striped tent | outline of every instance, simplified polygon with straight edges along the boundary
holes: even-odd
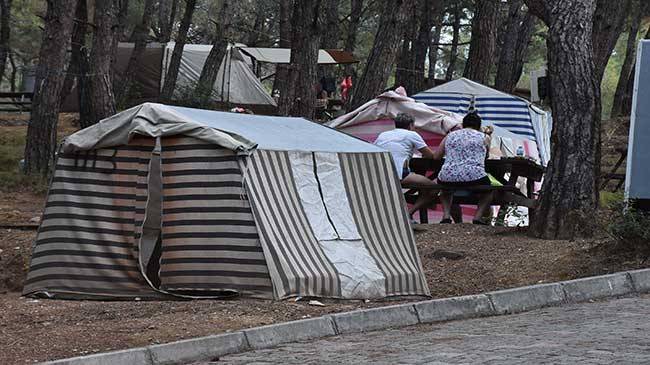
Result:
[[[524,138],[536,142],[539,154],[543,164],[546,165],[550,157],[550,129],[551,119],[550,114],[536,107],[524,99],[510,95],[464,78],[461,78],[413,95],[414,99],[433,107],[460,114],[465,114],[471,110],[476,110],[483,120],[488,123],[505,129]]]
[[[23,294],[53,298],[99,298],[108,299],[247,296],[279,299],[296,296],[344,298],[377,298],[402,295],[429,295],[428,289],[390,155],[372,145],[329,128],[298,118],[267,117],[175,107],[149,103],[136,106],[68,137],[60,147],[41,225],[35,243]]]

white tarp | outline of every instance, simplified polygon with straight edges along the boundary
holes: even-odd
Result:
[[[246,53],[257,60],[259,62],[282,64],[286,64],[290,63],[291,49],[279,48],[264,48],[242,47],[241,49]],[[332,57],[326,50],[319,50],[318,57],[318,64],[338,64],[339,62]]]
[[[244,105],[267,105],[276,106],[276,102],[264,88],[253,72],[237,47],[229,46],[227,53],[221,63],[212,92],[212,100]],[[199,79],[204,64],[212,48],[212,45],[185,45],[182,55],[174,97],[181,99],[188,96],[194,89]],[[163,74],[164,76],[169,65],[175,43],[168,43],[166,47],[163,62]]]

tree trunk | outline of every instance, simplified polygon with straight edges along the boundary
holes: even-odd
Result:
[[[355,50],[356,43],[358,30],[361,19],[361,15],[363,8],[364,0],[351,0],[351,11],[348,22],[347,33],[344,46],[344,50],[353,53]],[[353,76],[353,78],[356,82],[356,74],[355,69],[353,64],[349,64],[345,66],[345,76]]]
[[[508,11],[508,17],[504,29],[502,43],[499,48],[499,56],[497,66],[497,71],[495,81],[495,88],[508,93],[513,93],[522,74],[525,54],[533,32],[535,24],[535,17],[528,12],[522,9],[523,4],[523,0],[511,0]]]
[[[399,30],[403,28],[408,20],[407,15],[410,8],[414,0],[384,0],[382,3],[382,12],[380,17],[378,29],[376,34],[371,52],[369,56],[362,75],[353,91],[351,106],[353,110],[374,97],[383,90],[392,70],[400,43],[400,34]]]
[[[154,5],[154,0],[144,0],[144,8],[141,22],[137,24],[133,32],[134,46],[120,85],[117,104],[121,107],[125,107],[129,100],[138,99],[137,91],[134,84],[134,81],[141,68],[140,61],[145,51],[147,46],[149,30],[151,25],[152,16]]]
[[[627,82],[626,91],[622,101],[622,106],[621,115],[625,115],[627,116],[631,115],[633,95],[634,93],[635,66],[633,66],[629,77]],[[646,40],[650,39],[650,28],[649,28],[644,38]]]
[[[397,57],[397,61],[395,79],[395,86],[403,86],[409,94],[413,93],[415,77],[414,76],[414,68],[415,64],[414,59],[415,48],[414,47],[418,32],[417,0],[411,2],[410,7],[407,11],[407,18],[412,20],[406,24],[405,23],[401,49]]]
[[[63,70],[66,62],[66,49],[71,37],[76,0],[47,0],[47,10],[44,20],[44,28],[41,48],[39,54],[39,65],[37,69],[31,117],[28,127],[25,150],[25,172],[32,174],[39,173],[47,177],[53,164],[56,143],[56,129],[58,120],[60,93],[65,77],[62,72],[52,72],[58,70]]]
[[[7,57],[10,51],[10,30],[11,10],[12,0],[0,0],[0,81],[3,77],[5,72]]]
[[[159,0],[158,17],[158,30],[157,34],[159,42],[166,43],[170,41],[178,3],[178,0]]]
[[[8,58],[10,62],[11,66],[11,72],[9,80],[10,84],[10,91],[15,93],[16,89],[17,71],[18,71],[13,54],[9,52]]]
[[[76,81],[78,84],[86,81],[84,76],[82,75],[80,65],[81,50],[85,45],[88,20],[86,0],[78,0],[77,3],[75,13],[75,19],[73,25],[73,31],[71,41],[71,54],[65,78],[64,84],[62,88],[60,102],[62,106],[66,99],[66,98],[71,91]]]
[[[229,0],[223,0],[217,17],[215,35],[211,50],[206,60],[194,92],[193,100],[198,103],[198,107],[205,107],[209,104],[219,68],[222,61],[227,51],[230,25],[228,20]],[[223,102],[227,102],[228,96],[222,93]]]
[[[85,128],[115,113],[116,109],[113,85],[112,66],[116,52],[117,42],[120,31],[120,12],[123,4],[118,0],[108,0],[95,2],[94,21],[95,25],[89,63],[89,86],[88,115],[80,116],[80,127]]]
[[[293,0],[279,0],[279,48],[291,48],[292,31],[291,26],[291,13],[293,6]],[[287,89],[287,85],[289,74],[289,65],[281,64],[276,66],[276,72],[273,87],[274,92],[277,91],[283,92]]]
[[[595,70],[599,85],[604,75],[606,67],[620,35],[625,27],[625,21],[629,13],[631,0],[621,0],[617,1],[607,0],[596,0],[596,10],[593,17],[593,32],[592,36],[593,40]]]
[[[323,7],[325,16],[323,33],[321,39],[321,48],[326,49],[337,49],[340,36],[339,27],[339,14],[338,9],[340,0],[323,0],[324,2]]]
[[[260,39],[261,34],[262,34],[267,15],[267,10],[263,3],[258,2],[257,5],[255,19],[252,29],[249,31],[247,41],[246,43],[248,47],[256,47]]]
[[[339,14],[338,10],[339,6],[339,0],[322,0],[321,11],[325,18],[322,21],[322,33],[320,36],[320,49],[337,49],[340,37],[339,28]],[[335,65],[319,65],[317,69],[317,79],[324,77],[334,77],[337,69]]]
[[[317,82],[317,68],[318,52],[320,41],[321,22],[319,18],[320,8],[320,0],[302,0],[295,2],[292,15],[292,29],[293,35],[291,49],[291,59],[289,77],[286,88],[281,94],[279,105],[279,114],[284,115],[300,116],[308,119],[313,119],[315,107],[315,86]]]
[[[624,98],[627,91],[627,85],[632,74],[632,70],[635,62],[637,37],[641,24],[643,13],[642,14],[641,0],[633,0],[633,11],[630,17],[630,24],[625,56],[621,69],[613,101],[611,113],[611,117],[618,117],[622,115]]]
[[[436,68],[437,63],[438,59],[439,47],[438,45],[440,42],[442,27],[442,23],[444,15],[444,10],[440,8],[439,13],[435,15],[433,26],[434,25],[435,29],[433,33],[431,41],[429,45],[428,55],[429,61],[428,78],[428,82],[427,87],[431,88],[435,86]]]
[[[186,0],[186,5],[183,18],[180,24],[175,44],[165,77],[164,83],[160,97],[163,102],[169,102],[171,101],[176,84],[184,47],[187,40],[187,34],[192,21],[192,16],[196,7],[197,0]]]
[[[530,231],[534,236],[550,239],[570,238],[583,234],[589,234],[594,212],[598,206],[598,194],[597,179],[599,172],[600,126],[600,87],[595,72],[592,38],[593,15],[596,4],[594,0],[524,0],[530,9],[548,25],[548,65],[552,91],[552,105],[554,124],[552,134],[552,153],[543,184],[539,205],[535,212],[535,219],[531,223]]]
[[[499,13],[498,8],[499,4],[498,0],[476,0],[475,14],[472,25],[472,34],[467,62],[464,72],[464,77],[483,84],[488,84],[488,80],[491,68],[494,62],[496,46],[497,30],[497,22]]]
[[[436,10],[436,9],[432,7],[434,0],[419,0],[418,9],[418,13],[420,21],[417,37],[414,46],[413,64],[414,74],[413,72],[414,80],[413,85],[411,85],[412,89],[409,91],[411,95],[423,91],[426,87],[426,83],[425,76],[427,52],[430,44],[431,44],[433,19],[432,12]]]
[[[449,57],[448,67],[446,71],[445,80],[448,81],[452,80],[455,72],[458,54],[458,47],[460,32],[460,22],[461,14],[462,10],[459,4],[454,4],[454,16],[451,47]]]

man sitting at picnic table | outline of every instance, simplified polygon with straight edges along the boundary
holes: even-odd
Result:
[[[451,132],[443,140],[434,154],[434,158],[439,159],[446,157],[437,179],[438,184],[458,188],[492,184],[485,170],[485,161],[490,144],[492,128],[488,126],[481,131],[481,119],[476,112],[471,112],[463,118],[462,129]],[[492,199],[492,192],[482,194],[479,198],[478,207],[472,223],[484,225],[489,224],[482,219]],[[454,191],[443,190],[440,194],[440,200],[443,206],[443,217],[440,223],[451,223],[451,210]]]
[[[434,158],[434,153],[427,145],[419,134],[414,131],[414,119],[411,115],[404,113],[400,113],[394,119],[396,129],[383,132],[376,139],[375,144],[391,153],[396,170],[400,176],[401,184],[416,184],[424,186],[430,186],[435,185],[433,181],[424,176],[414,173],[409,170],[409,161],[416,150],[420,152],[423,158]],[[409,210],[409,216],[431,202],[434,196],[434,192],[429,190],[423,193],[419,194],[419,198]]]

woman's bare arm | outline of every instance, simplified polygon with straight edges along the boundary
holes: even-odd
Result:
[[[437,149],[433,153],[433,157],[431,158],[437,159],[441,159],[444,157],[445,153],[445,146],[446,136],[441,142]]]

